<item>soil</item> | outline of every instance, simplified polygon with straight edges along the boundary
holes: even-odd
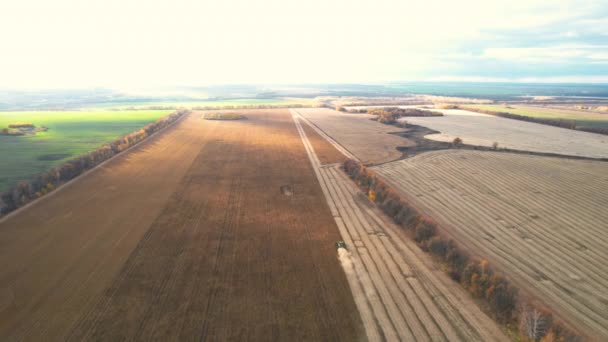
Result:
[[[363,326],[334,245],[341,238],[288,110],[242,111],[249,119],[229,122],[200,120],[201,112],[195,112],[171,127],[67,186],[56,190],[55,195],[40,200],[25,210],[0,221],[0,335],[1,340],[329,340],[356,341],[365,337]],[[280,190],[285,184],[292,187],[292,196],[284,196]]]
[[[305,123],[302,127],[306,133],[307,136],[315,151],[316,155],[319,159],[322,165],[323,164],[342,163],[348,159],[326,140],[319,135],[312,127]]]

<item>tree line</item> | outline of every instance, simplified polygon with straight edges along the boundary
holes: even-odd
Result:
[[[253,104],[249,105],[234,105],[212,106],[193,106],[192,109],[195,110],[214,110],[235,109],[268,109],[291,108],[308,108],[313,107],[313,105],[295,104]]]
[[[0,215],[6,214],[54,190],[57,186],[70,180],[144,140],[151,135],[168,126],[190,111],[181,109],[145,126],[138,130],[123,136],[110,143],[97,148],[90,152],[72,159],[58,166],[47,172],[41,174],[28,181],[22,181],[0,195]]]
[[[454,240],[442,236],[438,225],[431,219],[421,214],[386,183],[381,180],[371,171],[357,161],[351,159],[344,162],[343,167],[346,172],[368,196],[375,203],[400,227],[406,231],[415,241],[421,249],[432,255],[443,264],[450,277],[461,284],[473,297],[481,299],[497,321],[503,324],[519,326],[520,340],[525,341],[579,341],[580,337],[558,322],[553,320],[549,311],[530,305],[518,297],[519,291],[509,282],[507,278],[493,269],[487,260],[475,258],[458,246]]]
[[[601,134],[608,135],[608,128],[596,127],[590,127],[578,126],[575,120],[561,119],[550,119],[527,116],[505,112],[494,111],[475,108],[467,107],[464,106],[460,109],[486,114],[506,118],[548,125],[563,128],[583,131]]]
[[[399,118],[404,117],[421,117],[444,116],[440,112],[415,108],[386,107],[387,108],[379,108],[367,109],[366,113],[377,116],[377,121],[381,123],[388,124],[397,124]]]

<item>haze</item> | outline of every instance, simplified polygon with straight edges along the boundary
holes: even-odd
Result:
[[[499,1],[396,1],[386,0],[364,1],[148,1],[144,2],[126,1],[25,0],[21,1],[3,1],[0,5],[0,37],[1,41],[0,88],[48,88],[100,86],[119,87],[237,83],[372,82],[429,80],[544,82],[608,82],[608,8],[603,1],[547,1],[533,0]]]

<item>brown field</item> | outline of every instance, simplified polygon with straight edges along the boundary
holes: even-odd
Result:
[[[312,145],[314,149],[316,155],[319,160],[321,165],[326,164],[338,163],[342,163],[348,159],[345,155],[341,153],[325,139],[316,132],[313,127],[306,123],[300,125],[306,134],[308,139]]]
[[[320,146],[316,136],[309,137],[309,131],[296,111],[292,110],[295,120],[335,221],[349,250],[340,249],[340,258],[347,276],[369,340],[408,341],[504,341],[508,340],[492,320],[483,313],[463,290],[440,270],[436,269],[432,261],[397,227],[377,209],[336,164],[322,165],[316,153],[317,148],[326,149],[331,145]]]
[[[201,120],[201,113],[193,113],[169,129],[25,209],[0,221],[0,340],[335,340],[354,341],[365,337],[365,332],[346,277],[336,257],[335,242],[341,238],[294,123],[286,110],[243,111],[248,120],[230,121]]]
[[[372,163],[377,164],[396,160],[402,157],[402,153],[396,149],[401,146],[412,146],[414,143],[405,138],[389,133],[404,131],[396,127],[375,122],[369,120],[373,116],[366,114],[349,114],[325,108],[303,108],[294,110],[301,115],[328,135],[334,138],[344,148],[362,162],[366,164]]]
[[[553,312],[583,333],[597,340],[608,340],[608,209],[608,163],[500,153],[450,150],[426,153],[409,159],[386,164],[372,169],[399,190],[422,211],[437,221],[449,235],[468,247],[469,252],[488,259],[522,288],[551,307]]]

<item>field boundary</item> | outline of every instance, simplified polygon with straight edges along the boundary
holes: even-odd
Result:
[[[297,110],[291,109],[293,115],[294,111],[298,119],[303,121],[316,131],[319,135],[325,139],[332,145],[340,152],[346,156],[347,158],[359,161],[360,159],[358,158],[345,147],[340,144],[316,125],[299,113]]]
[[[109,162],[122,155],[124,155],[137,147],[142,146],[148,143],[152,140],[151,138],[156,137],[189,115],[192,111],[187,110],[174,121],[168,125],[148,136],[143,140],[112,156],[106,160],[71,179],[66,182],[58,184],[54,190],[38,198],[35,198],[29,201],[25,204],[3,215],[0,212],[0,223],[5,221],[47,198],[52,198],[55,194],[68,187],[88,174],[104,166]],[[9,191],[14,187],[10,187],[8,191]],[[0,205],[2,202],[0,198]]]
[[[402,198],[399,191],[395,190],[389,181],[384,181],[373,171],[368,170],[363,164],[351,160],[344,163],[344,170],[348,175],[369,197],[376,204],[399,226],[404,229],[423,251],[431,255],[440,263],[451,278],[474,297],[482,300],[484,308],[492,312],[494,320],[515,334],[512,329],[520,324],[522,317],[521,309],[526,308],[541,313],[550,325],[543,331],[543,335],[534,337],[519,335],[522,340],[538,340],[547,334],[551,334],[556,340],[579,341],[582,333],[575,328],[558,314],[553,314],[546,305],[516,286],[504,276],[505,272],[498,272],[494,266],[489,265],[488,261],[462,247],[463,244],[447,237],[452,235],[420,212],[408,201]],[[488,292],[493,288],[501,290],[498,292],[494,291]],[[478,283],[478,278],[486,280]],[[511,302],[508,306],[502,305]]]
[[[456,106],[456,109],[460,109],[504,118],[540,124],[573,130],[604,135],[608,135],[608,128],[598,128],[578,126],[576,120],[570,119],[547,119],[505,112],[469,107],[464,105],[462,106]]]
[[[301,137],[326,199],[347,248],[338,248],[339,257],[350,285],[369,340],[402,340],[497,341],[506,340],[505,335],[493,321],[474,304],[467,293],[457,286],[453,286],[447,275],[435,273],[433,261],[418,250],[386,216],[368,200],[341,169],[341,163],[321,165],[296,113],[293,120],[300,131]]]
[[[597,158],[584,156],[570,155],[546,152],[542,152],[499,147],[495,148],[486,146],[474,145],[463,143],[457,147],[452,143],[432,140],[426,138],[426,135],[441,133],[425,126],[413,124],[407,124],[408,130],[400,132],[392,132],[388,133],[406,138],[415,142],[416,146],[406,147],[399,147],[398,150],[402,152],[403,156],[399,160],[407,159],[423,153],[431,151],[450,150],[464,150],[507,153],[538,156],[578,160],[586,160],[607,162],[608,158]],[[390,163],[395,161],[389,161],[381,163],[374,163],[373,166],[377,166]]]

